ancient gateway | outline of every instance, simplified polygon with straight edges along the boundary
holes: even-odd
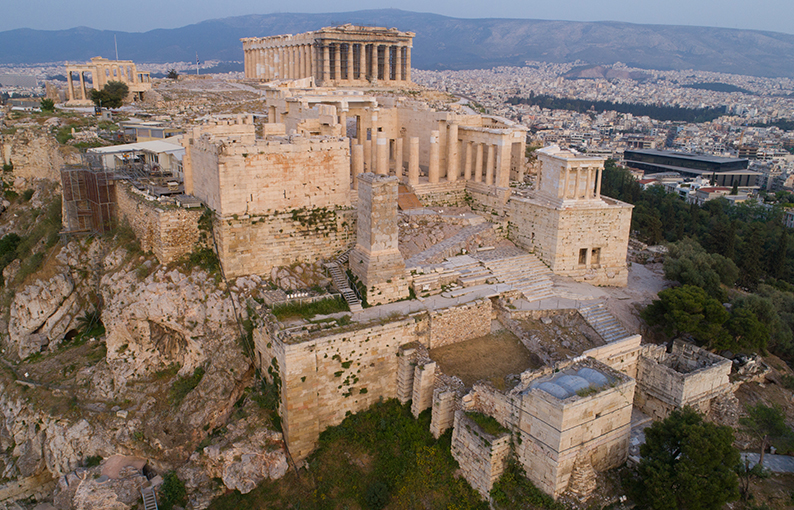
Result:
[[[411,50],[414,33],[378,27],[364,27],[347,24],[339,27],[326,27],[317,31],[294,35],[281,35],[257,38],[242,38],[246,78],[256,78],[266,80],[293,80],[312,77],[316,84],[324,86],[339,86],[362,85],[373,83],[396,84],[411,82]]]
[[[66,104],[72,106],[91,105],[90,93],[86,83],[89,75],[94,89],[101,90],[110,81],[119,81],[128,85],[130,96],[136,100],[142,100],[144,92],[151,90],[150,76],[148,72],[140,72],[131,60],[110,60],[100,57],[93,57],[90,62],[83,64],[66,64],[68,100]],[[79,88],[75,89],[75,84],[79,84]]]

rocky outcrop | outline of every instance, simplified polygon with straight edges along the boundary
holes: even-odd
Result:
[[[79,153],[74,147],[61,146],[47,129],[37,125],[18,126],[13,134],[3,135],[0,139],[0,153],[2,162],[12,162],[14,167],[14,176],[30,181],[37,179],[48,179],[54,181],[60,181],[60,168],[65,164],[80,164]]]
[[[16,294],[11,306],[8,326],[9,340],[9,347],[16,350],[20,358],[24,358],[53,342],[59,341],[68,330],[73,328],[82,309],[79,297],[75,290],[75,283],[68,274],[60,273],[47,280],[38,280],[24,288]]]
[[[80,469],[59,478],[54,499],[55,506],[60,510],[128,510],[140,504],[141,495],[139,487],[148,483],[147,478],[138,470],[133,467],[126,467],[122,468],[117,478],[110,478],[100,475],[99,467],[90,469]]]

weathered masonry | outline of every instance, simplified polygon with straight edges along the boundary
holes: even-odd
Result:
[[[119,81],[128,85],[130,95],[137,100],[143,99],[143,93],[150,90],[152,86],[149,73],[138,71],[136,65],[131,60],[110,60],[100,57],[93,57],[89,63],[81,64],[71,64],[67,63],[66,68],[68,100],[67,105],[88,105],[92,104],[86,83],[89,74],[95,90],[101,90],[110,81]],[[79,88],[75,89],[75,80],[79,84]]]
[[[411,82],[411,50],[414,33],[400,31],[395,28],[365,27],[348,24],[336,27],[328,27],[312,32],[256,38],[243,38],[245,77],[266,80],[292,80],[304,78],[313,78],[316,84],[324,86],[357,85],[366,85],[377,82],[387,84]]]

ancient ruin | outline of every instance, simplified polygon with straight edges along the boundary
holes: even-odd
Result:
[[[257,38],[242,38],[246,77],[267,80],[289,80],[312,78],[316,84],[323,86],[361,86],[373,83],[390,84],[411,83],[411,50],[414,33],[378,27],[364,27],[347,24],[343,26],[323,28],[317,31],[294,35],[281,35]]]
[[[68,102],[65,104],[75,106],[92,105],[87,80],[91,79],[93,89],[100,90],[110,81],[119,81],[126,84],[129,88],[129,95],[135,100],[142,100],[145,92],[151,90],[151,80],[148,72],[138,71],[135,63],[129,60],[110,60],[100,57],[93,57],[89,63],[81,64],[66,64]],[[79,84],[79,88],[75,87]]]

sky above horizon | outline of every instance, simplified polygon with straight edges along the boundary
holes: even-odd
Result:
[[[22,28],[57,30],[86,26],[94,29],[133,32],[143,32],[160,28],[176,28],[210,19],[244,15],[283,12],[301,13],[342,12],[370,9],[397,8],[408,11],[427,12],[462,18],[516,18],[582,21],[617,21],[646,24],[686,25],[765,30],[794,34],[794,3],[790,0],[669,0],[662,2],[630,0],[559,0],[555,2],[532,0],[492,0],[488,2],[468,0],[437,0],[430,5],[423,0],[403,0],[399,3],[376,0],[336,0],[331,10],[328,1],[314,0],[293,0],[287,4],[249,0],[228,0],[221,2],[210,0],[137,0],[133,3],[102,0],[28,0],[6,5],[0,18],[0,31]]]

